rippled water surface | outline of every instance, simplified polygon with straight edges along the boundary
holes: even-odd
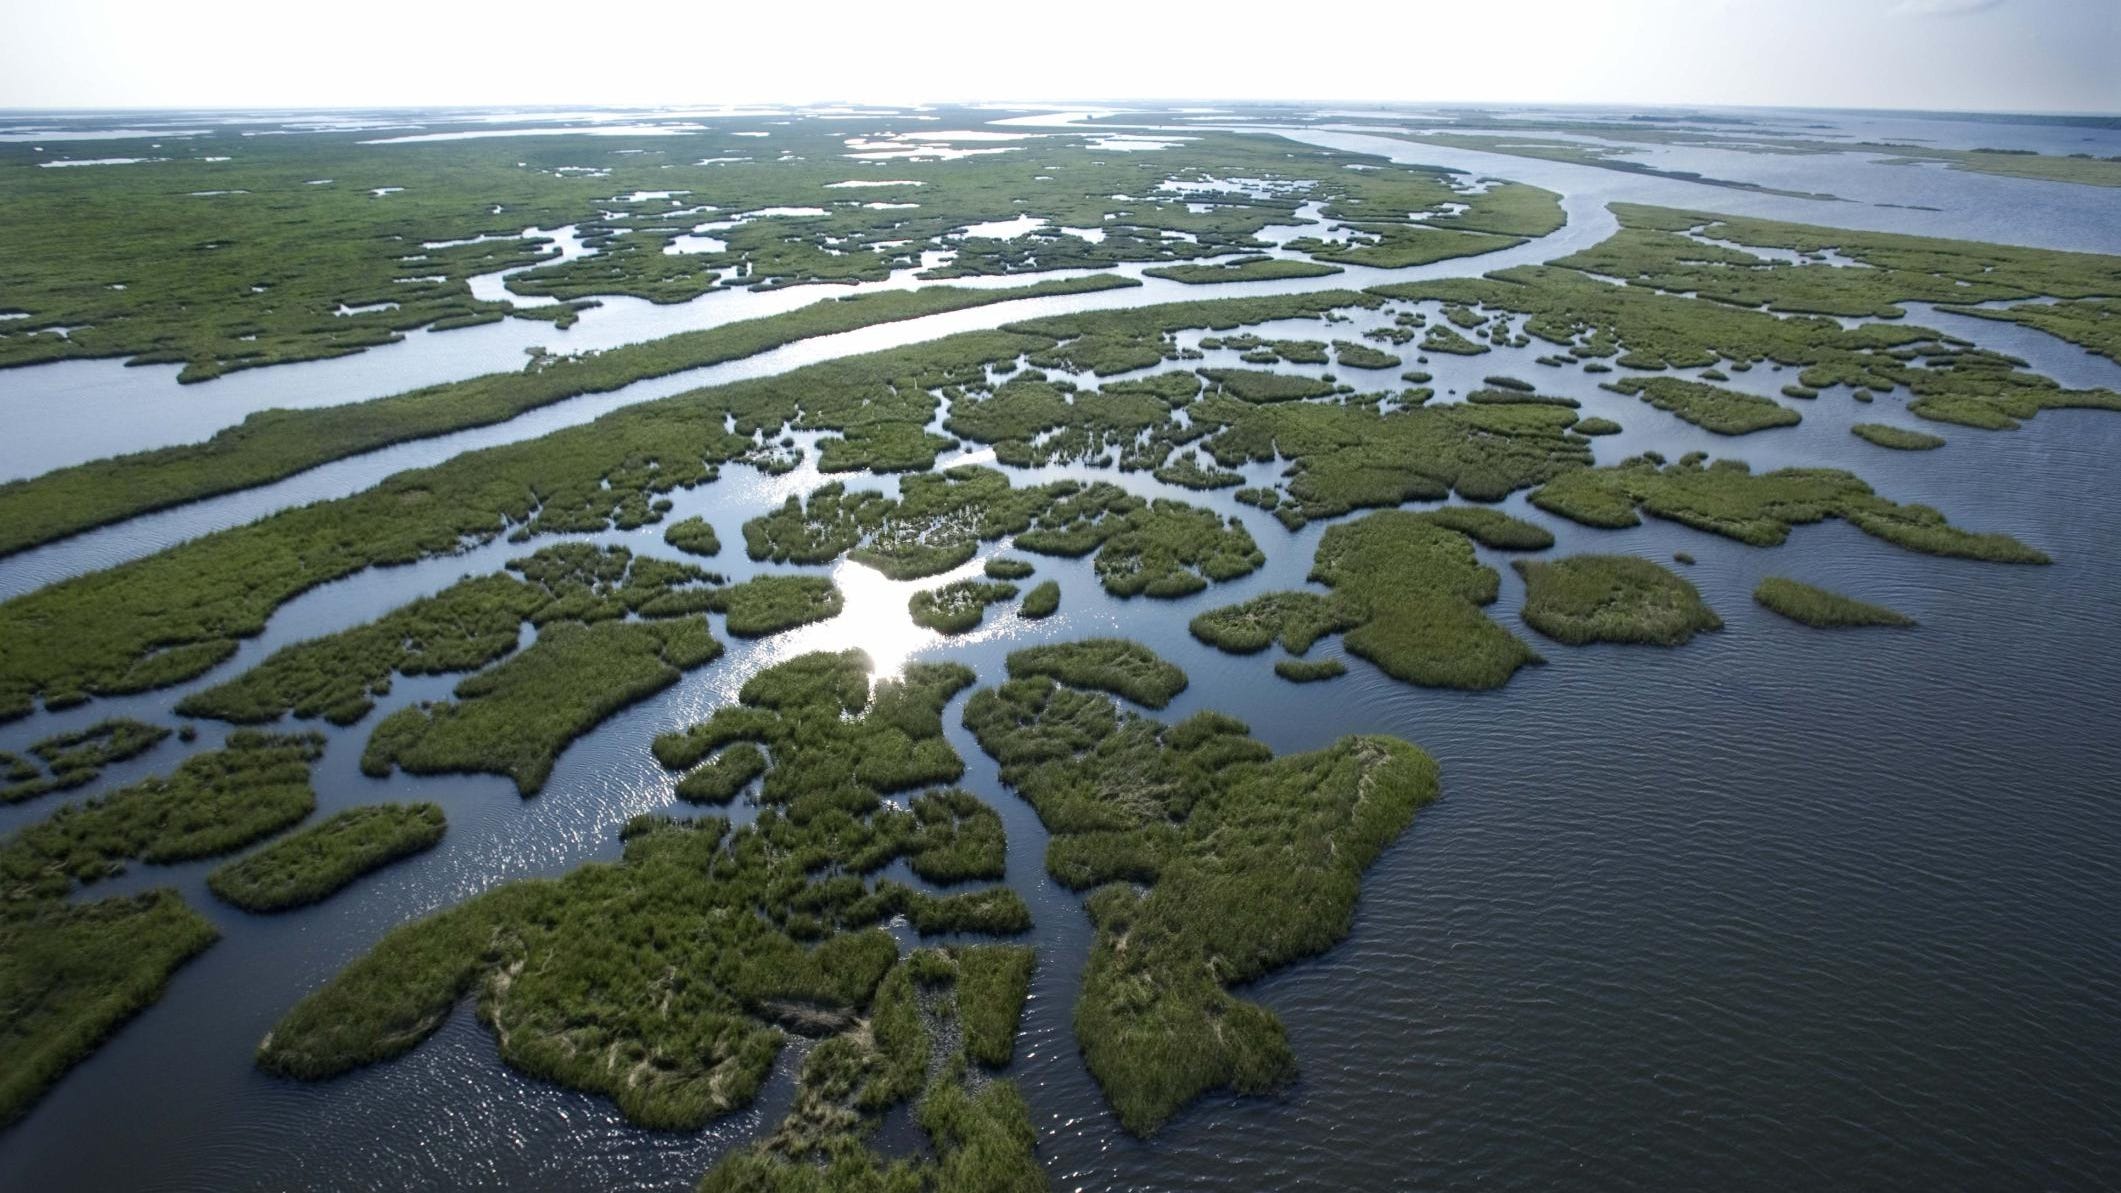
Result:
[[[1970,529],[2007,531],[2055,555],[2053,567],[2009,567],[1916,556],[1830,522],[1765,551],[1661,522],[1622,532],[1583,529],[1511,500],[1503,507],[1555,530],[1556,550],[1696,555],[1687,572],[1728,625],[1679,649],[1556,646],[1521,625],[1522,585],[1505,564],[1496,617],[1547,655],[1496,693],[1412,689],[1349,657],[1346,678],[1298,689],[1272,677],[1269,656],[1232,659],[1191,640],[1183,623],[1201,610],[1302,582],[1322,526],[1295,534],[1225,497],[1182,494],[1241,516],[1270,557],[1258,574],[1170,604],[1106,597],[1085,561],[1035,560],[1063,589],[1062,614],[1036,627],[998,610],[977,633],[945,643],[908,622],[904,586],[845,563],[830,570],[853,597],[843,618],[733,650],[575,743],[535,799],[498,777],[364,778],[357,764],[366,729],[397,706],[446,695],[455,677],[403,680],[361,727],[333,731],[315,782],[324,811],[386,799],[436,799],[451,822],[444,844],[298,914],[248,917],[205,894],[207,864],[139,868],[89,895],[174,883],[225,937],[175,977],[166,997],[68,1076],[0,1142],[0,1187],[11,1189],[679,1189],[779,1117],[791,1095],[792,1049],[757,1106],[694,1135],[637,1131],[606,1103],[513,1074],[467,1008],[407,1057],[321,1086],[272,1080],[250,1067],[250,1050],[284,1010],[396,924],[502,882],[617,856],[616,828],[640,812],[679,808],[647,742],[731,699],[747,675],[800,651],[862,645],[887,669],[910,658],[958,658],[997,683],[1007,651],[1030,640],[1118,632],[1147,641],[1193,677],[1169,717],[1214,707],[1242,717],[1277,751],[1313,749],[1346,732],[1390,732],[1425,746],[1442,761],[1446,793],[1370,871],[1350,939],[1247,989],[1287,1024],[1303,1075],[1282,1097],[1202,1099],[1148,1144],[1121,1135],[1078,1058],[1068,1018],[1089,931],[1076,899],[1043,876],[1044,831],[948,712],[969,787],[999,808],[1010,834],[1009,879],[1032,904],[1040,963],[1016,1063],[1056,1189],[1894,1189],[2111,1188],[2121,1141],[2121,647],[2112,631],[2121,579],[2121,415],[2055,411],[2010,434],[1946,428],[1937,453],[1888,453],[1847,434],[1853,421],[1914,422],[1894,403],[1806,402],[1799,426],[1725,441],[1529,360],[1539,349],[1431,362],[1440,393],[1512,371],[1628,426],[1595,448],[1606,462],[1650,448],[1852,468],[1892,499],[1933,504]],[[302,501],[356,491],[391,472],[695,385],[1024,316],[997,308],[864,333],[555,408],[496,428],[390,450],[0,563],[10,593]],[[1870,227],[1907,216],[1328,133],[1307,138],[1529,180],[1567,192],[1573,225],[1528,261],[1603,237],[1602,203],[1630,199]],[[328,584],[288,604],[212,683],[293,641],[354,625],[524,552],[504,544]],[[1748,596],[1771,573],[1885,603],[1921,619],[1915,631],[1818,632],[1767,615]],[[1910,318],[2018,355],[2069,385],[2121,387],[2121,369],[2028,329],[1915,311]],[[736,544],[742,522],[821,479],[810,469],[775,479],[742,470],[675,500]],[[0,726],[0,750],[115,713],[161,717],[193,685]],[[401,389],[375,361],[426,359],[407,346],[197,386],[345,374],[348,394]],[[2067,187],[2067,213],[2019,238],[2107,249],[2114,195]],[[168,769],[173,745],[109,772],[113,783]],[[655,528],[595,539],[670,556]],[[0,809],[0,832],[49,815],[50,801]],[[1980,178],[1953,219],[1973,221],[1999,179]],[[1140,292],[1068,299],[1046,311],[1150,300]],[[1148,477],[1050,470],[1025,479],[1084,474],[1163,494]],[[1770,395],[1786,380],[1763,366],[1737,383]],[[710,566],[741,578],[755,570],[728,546]],[[1328,338],[1313,321],[1262,332]],[[1925,186],[1951,173],[1899,170]]]

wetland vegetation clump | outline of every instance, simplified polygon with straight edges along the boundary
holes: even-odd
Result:
[[[1282,659],[1275,663],[1274,670],[1277,676],[1294,683],[1310,683],[1331,679],[1346,674],[1345,664],[1336,659],[1311,660],[1291,659]]]
[[[321,901],[371,871],[439,844],[445,830],[445,819],[438,804],[376,804],[350,809],[216,870],[208,876],[208,887],[223,901],[252,912],[280,911]]]
[[[1914,619],[1889,608],[1861,601],[1783,577],[1767,577],[1760,582],[1753,594],[1756,602],[1775,613],[1810,626],[1822,628],[1871,626],[1912,627],[1918,623]]]
[[[1326,530],[1315,555],[1310,579],[1328,586],[1330,592],[1297,591],[1271,593],[1197,616],[1188,626],[1195,637],[1230,653],[1254,653],[1278,641],[1292,655],[1302,655],[1321,637],[1342,632],[1348,651],[1374,663],[1394,678],[1426,686],[1484,689],[1500,686],[1521,666],[1540,661],[1531,648],[1482,612],[1499,594],[1499,575],[1476,559],[1472,542],[1504,549],[1539,550],[1553,544],[1549,531],[1494,510],[1455,506],[1427,512],[1384,511]]]
[[[1370,370],[1396,368],[1403,363],[1400,357],[1369,346],[1349,341],[1335,340],[1333,344],[1335,361],[1338,366]]]
[[[1057,581],[1047,580],[1033,587],[1025,596],[1019,608],[1019,616],[1029,620],[1042,620],[1057,612],[1060,602],[1060,588]]]
[[[1035,573],[1036,567],[1030,561],[1004,556],[997,556],[986,561],[983,566],[983,572],[990,579],[998,581],[1016,581],[1026,579]]]
[[[1851,426],[1851,433],[1876,446],[1897,450],[1912,451],[1932,450],[1944,446],[1946,441],[1943,437],[1886,424],[1860,423]]]
[[[1568,645],[1609,642],[1678,646],[1699,631],[1721,629],[1723,622],[1702,600],[1695,586],[1653,561],[1625,555],[1578,555],[1550,562],[1519,560],[1512,564],[1526,580],[1525,622],[1542,633]]]
[[[1104,695],[1063,686],[1046,676],[1020,677],[974,694],[963,715],[968,729],[1000,764],[1002,780],[1029,801],[1051,834],[1047,871],[1070,889],[1091,891],[1085,906],[1097,930],[1075,1011],[1076,1035],[1089,1068],[1128,1132],[1146,1137],[1191,1100],[1216,1088],[1258,1094],[1287,1083],[1297,1068],[1284,1031],[1271,1011],[1233,996],[1230,989],[1331,947],[1348,932],[1362,872],[1438,792],[1436,765],[1425,753],[1395,738],[1348,736],[1317,752],[1277,758],[1230,717],[1206,712],[1174,725],[1122,712]]]
[[[740,584],[716,587],[721,578],[686,565],[633,555],[623,548],[564,542],[510,563],[508,573],[466,579],[434,596],[416,600],[366,625],[285,647],[243,675],[179,701],[183,713],[245,723],[267,722],[288,713],[349,725],[361,720],[391,687],[393,676],[475,671],[514,652],[525,623],[544,629],[567,623],[603,623],[625,618],[672,619],[707,611],[725,612],[729,631],[739,637],[757,637],[839,614],[844,599],[826,577],[761,575]]]
[[[716,555],[720,549],[720,542],[712,525],[700,517],[692,517],[672,524],[664,532],[665,541],[678,549],[694,555],[709,557]]]
[[[1037,1134],[1028,1109],[1013,1083],[977,1071],[1005,1064],[1011,1055],[1032,966],[1032,952],[1024,947],[984,946],[918,950],[899,962],[878,986],[869,1018],[821,1041],[807,1056],[797,1079],[794,1104],[779,1126],[764,1140],[723,1157],[699,1184],[700,1193],[818,1193],[822,1190],[890,1190],[896,1193],[1044,1193],[1050,1187],[1036,1156]],[[913,1119],[933,1145],[912,1158],[888,1158],[868,1141],[886,1111],[912,1099]]]
[[[511,777],[522,796],[540,791],[562,749],[617,711],[676,683],[683,672],[717,658],[723,649],[701,617],[648,622],[559,623],[546,627],[529,648],[457,684],[452,702],[405,707],[377,724],[360,762],[365,774],[387,777],[393,765],[415,774],[486,772]]]
[[[219,938],[216,929],[168,887],[93,901],[75,899],[77,888],[117,875],[129,862],[174,863],[229,853],[295,824],[315,807],[309,771],[324,745],[317,734],[273,735],[238,730],[221,749],[191,756],[167,777],[150,779],[61,810],[0,842],[0,1126],[18,1120],[48,1088],[130,1019],[158,1000],[171,973]]]
[[[66,731],[40,740],[29,747],[29,757],[0,752],[0,803],[16,803],[55,791],[72,790],[96,781],[105,766],[132,759],[154,748],[170,736],[171,730],[129,718],[110,718],[81,730]]]
[[[1074,687],[1111,693],[1152,709],[1162,709],[1189,684],[1185,672],[1140,643],[1125,639],[1099,638],[1073,642],[1038,646],[1012,652],[1006,662],[1011,679],[1046,677]]]
[[[1608,385],[1617,392],[1633,394],[1653,406],[1717,434],[1736,436],[1776,427],[1798,425],[1801,415],[1767,398],[1675,377],[1629,377]]]
[[[1143,270],[1144,276],[1194,285],[1249,281],[1278,280],[1326,276],[1343,272],[1339,266],[1282,258],[1251,256],[1216,264],[1188,264],[1154,267]]]
[[[1586,436],[1602,436],[1620,433],[1623,429],[1620,423],[1601,417],[1594,416],[1581,419],[1569,429],[1574,433]]]
[[[1643,455],[1610,467],[1580,470],[1558,476],[1529,497],[1535,506],[1586,525],[1617,529],[1640,524],[1639,511],[1756,546],[1779,546],[1794,526],[1840,517],[1868,534],[1914,552],[2005,563],[2046,564],[2050,557],[2005,534],[1970,532],[1951,526],[1941,512],[1924,505],[1895,505],[1848,471],[1795,467],[1756,475],[1743,461],[1688,458],[1667,464],[1654,455]]]
[[[1029,926],[1028,910],[1006,886],[940,896],[872,876],[896,859],[930,856],[939,874],[999,873],[1002,848],[999,820],[981,804],[938,792],[934,808],[887,809],[882,796],[956,778],[963,766],[942,736],[940,710],[973,676],[956,665],[915,665],[871,691],[867,658],[850,653],[801,656],[751,677],[734,704],[689,730],[657,739],[656,756],[673,769],[692,766],[728,744],[751,741],[770,758],[757,818],[740,829],[717,817],[683,822],[647,815],[627,824],[621,861],[586,864],[560,878],[515,881],[394,931],[289,1012],[259,1047],[258,1063],[272,1072],[314,1081],[403,1054],[431,1035],[459,1000],[472,995],[506,1062],[529,1075],[612,1099],[631,1122],[651,1128],[688,1131],[751,1102],[789,1033],[891,1037],[912,1009],[886,979],[901,963],[897,943],[882,925],[901,914],[920,932],[1015,933]],[[896,1071],[915,1090],[928,1053],[916,1044]]]
[[[1019,591],[1014,584],[969,579],[914,593],[909,600],[909,610],[915,623],[947,635],[962,634],[975,628],[980,624],[987,606],[1015,598]]]

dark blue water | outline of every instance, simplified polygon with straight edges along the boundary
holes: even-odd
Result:
[[[865,645],[887,668],[909,658],[958,658],[995,683],[1007,651],[1030,641],[1120,632],[1148,641],[1194,680],[1166,716],[1214,707],[1241,716],[1276,750],[1314,749],[1347,732],[1391,732],[1429,748],[1444,765],[1445,795],[1368,874],[1353,934],[1339,949],[1248,988],[1287,1023],[1303,1075],[1282,1097],[1202,1099],[1147,1144],[1122,1136],[1078,1059],[1068,1020],[1088,931],[1076,900],[1042,875],[1043,830],[947,713],[969,787],[1000,809],[1010,834],[1009,879],[1033,906],[1040,963],[1016,1063],[1057,1189],[1359,1189],[1481,1184],[1502,1189],[2092,1189],[2110,1186],[2121,1142],[2121,649],[2111,631],[2121,579],[2121,500],[2111,483],[2121,415],[2057,411],[2006,434],[1939,427],[1951,443],[1936,453],[1888,453],[1846,433],[1852,421],[1915,423],[1892,399],[1802,403],[1803,425],[1727,441],[1529,361],[1539,348],[1429,364],[1446,394],[1495,371],[1536,379],[1629,428],[1596,446],[1602,461],[1650,448],[1851,467],[1893,499],[1935,504],[1961,525],[2013,533],[2056,556],[2051,568],[2007,567],[1916,556],[1830,522],[1764,551],[1661,522],[1618,533],[1580,528],[1510,500],[1504,508],[1554,529],[1556,549],[1696,555],[1687,572],[1728,625],[1677,650],[1552,645],[1520,624],[1521,585],[1505,565],[1496,616],[1548,656],[1495,693],[1411,689],[1348,657],[1348,677],[1298,689],[1271,676],[1272,655],[1231,659],[1191,640],[1183,621],[1204,609],[1301,582],[1322,527],[1291,535],[1257,511],[1232,505],[1270,556],[1262,572],[1179,603],[1119,602],[1098,590],[1087,561],[1035,560],[1063,589],[1062,614],[1036,628],[1000,613],[976,634],[943,643],[909,626],[901,586],[850,565],[831,570],[854,599],[841,619],[733,651],[575,743],[534,800],[497,777],[368,779],[356,767],[367,726],[403,703],[444,695],[454,678],[406,680],[354,731],[333,731],[316,783],[323,811],[386,799],[436,799],[451,819],[443,845],[288,917],[248,917],[210,899],[200,865],[142,868],[89,894],[173,883],[226,937],[177,976],[166,997],[70,1075],[0,1143],[0,1187],[11,1189],[680,1189],[787,1106],[792,1051],[758,1105],[692,1136],[637,1131],[603,1102],[514,1075],[466,1010],[408,1057],[322,1086],[272,1080],[249,1066],[250,1049],[286,1008],[398,923],[502,882],[616,855],[616,829],[632,814],[675,807],[648,741],[730,700],[746,675],[801,650]],[[329,584],[288,605],[211,683],[295,640],[346,627],[523,552],[505,545]],[[1914,614],[1919,630],[1822,632],[1779,620],[1748,599],[1758,578],[1786,574]],[[809,471],[769,481],[735,469],[727,480],[677,498],[735,544],[742,521],[818,481]],[[1963,320],[1946,329],[2012,352],[2071,385],[2118,384],[2121,369],[2022,328]],[[0,749],[119,712],[165,717],[187,687],[0,728]],[[184,749],[173,743],[110,773],[113,782],[169,769]],[[1345,338],[1350,326],[1270,324],[1266,334]],[[594,537],[668,556],[656,530]],[[50,814],[47,802],[0,810],[0,832]],[[711,566],[739,577],[754,570],[732,550]],[[1762,368],[1740,380],[1771,394],[1783,380]],[[1161,493],[1147,477],[1098,475]]]

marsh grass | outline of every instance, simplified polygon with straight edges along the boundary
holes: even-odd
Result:
[[[1148,708],[1161,709],[1186,688],[1188,681],[1184,672],[1140,643],[1124,639],[1100,638],[1041,646],[1011,652],[1006,663],[1011,678],[1047,677],[1075,687],[1113,693]]]
[[[1856,600],[1836,593],[1782,577],[1767,577],[1760,582],[1753,595],[1756,602],[1775,613],[1810,626],[1822,628],[1874,626],[1911,627],[1917,625],[1915,619],[1885,607]]]
[[[429,849],[441,841],[446,821],[438,804],[376,804],[350,809],[210,873],[208,888],[225,902],[252,912],[280,911],[319,902],[373,870]]]
[[[1029,620],[1042,620],[1053,615],[1059,609],[1061,592],[1057,581],[1047,580],[1033,587],[1025,596],[1019,608],[1019,616]]]
[[[962,580],[937,588],[916,592],[909,600],[909,611],[915,623],[947,635],[969,632],[980,624],[987,606],[1014,599],[1019,591],[1014,584],[971,580]]]
[[[870,690],[868,660],[853,653],[802,656],[753,675],[733,704],[690,730],[657,739],[655,755],[672,768],[690,767],[734,742],[752,743],[771,762],[759,798],[766,805],[750,825],[640,817],[627,825],[621,862],[585,865],[558,879],[516,881],[396,930],[291,1011],[260,1047],[259,1064],[271,1071],[314,1081],[399,1055],[430,1035],[457,1001],[472,993],[507,1062],[532,1076],[611,1098],[632,1123],[688,1131],[752,1101],[788,1031],[836,1035],[868,1016],[896,1016],[885,979],[899,962],[897,945],[881,925],[902,914],[919,932],[1021,932],[1030,924],[1023,901],[1005,886],[938,896],[869,876],[901,856],[945,882],[999,874],[1004,851],[998,816],[964,793],[931,792],[904,809],[884,806],[884,794],[955,779],[963,765],[942,737],[940,709],[973,678],[962,666],[919,664]]]
[[[1705,605],[1694,585],[1652,561],[1624,555],[1578,555],[1551,562],[1520,560],[1512,563],[1526,582],[1525,621],[1538,631],[1568,645],[1608,642],[1676,646],[1686,642],[1698,631],[1722,629],[1722,620]]]
[[[1348,932],[1361,872],[1437,792],[1437,769],[1427,755],[1397,739],[1349,736],[1318,752],[1277,758],[1231,718],[1205,712],[1175,726],[1120,712],[1106,696],[1060,686],[1043,674],[974,693],[964,722],[1052,834],[1046,869],[1066,887],[1092,892],[1085,905],[1097,930],[1075,1011],[1076,1036],[1087,1064],[1129,1133],[1151,1135],[1178,1109],[1211,1089],[1260,1094],[1288,1083],[1297,1067],[1282,1026],[1268,1009],[1232,996],[1230,989],[1330,947]]]
[[[1875,446],[1902,451],[1919,451],[1932,450],[1944,446],[1946,441],[1943,437],[1886,424],[1861,423],[1850,426],[1851,433]]]

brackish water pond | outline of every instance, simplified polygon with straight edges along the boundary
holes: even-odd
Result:
[[[1601,463],[1650,449],[1852,469],[1893,500],[1932,504],[1969,529],[2006,531],[2055,556],[2053,567],[2011,567],[1914,555],[1829,521],[1764,550],[1654,519],[1624,532],[1587,529],[1510,498],[1501,508],[1555,531],[1555,550],[1696,556],[1684,569],[1727,625],[1678,649],[1559,646],[1522,625],[1523,586],[1502,552],[1479,551],[1503,576],[1494,616],[1549,659],[1486,694],[1420,689],[1391,680],[1329,639],[1309,656],[1346,658],[1346,677],[1302,689],[1272,677],[1270,656],[1223,656],[1186,634],[1195,613],[1302,582],[1324,524],[1295,533],[1230,498],[1102,470],[1011,470],[1018,483],[1079,475],[1236,514],[1268,554],[1260,571],[1174,603],[1107,596],[1086,561],[1031,557],[1063,590],[1061,613],[1037,625],[997,608],[976,633],[946,641],[910,624],[905,595],[978,569],[899,585],[846,561],[827,568],[850,598],[842,617],[732,650],[573,743],[534,799],[499,777],[365,778],[357,766],[368,729],[394,708],[446,695],[457,677],[400,678],[375,714],[330,738],[315,780],[321,812],[389,799],[440,802],[451,826],[440,848],[372,875],[316,908],[268,918],[233,911],[205,894],[206,864],[136,868],[88,896],[173,883],[225,936],[0,1141],[0,1184],[27,1189],[686,1189],[726,1150],[771,1128],[792,1096],[788,1056],[755,1107],[687,1136],[631,1128],[609,1104],[506,1069],[467,1007],[409,1056],[320,1085],[283,1082],[251,1067],[251,1050],[282,1013],[394,925],[508,880],[616,857],[618,826],[642,811],[684,811],[647,743],[731,700],[746,676],[804,650],[863,646],[885,672],[912,659],[955,659],[999,683],[1006,653],[1030,642],[1123,633],[1184,667],[1193,683],[1163,716],[1228,711],[1277,751],[1311,750],[1346,732],[1389,732],[1427,748],[1443,765],[1445,793],[1367,874],[1351,937],[1247,989],[1287,1024],[1303,1077],[1279,1098],[1203,1098],[1147,1144],[1122,1134],[1078,1056],[1069,1017],[1090,932],[1078,899],[1044,874],[1045,831],[959,724],[964,696],[944,713],[966,780],[1005,819],[1009,881],[1031,905],[1039,960],[1015,1065],[1055,1189],[1375,1189],[1482,1184],[1501,1189],[2102,1188],[2121,1149],[2121,957],[2114,910],[2121,895],[2121,644],[2110,631],[2121,577],[2121,415],[2059,410],[2004,434],[1949,428],[1941,452],[1890,453],[1847,433],[1861,420],[1939,428],[1840,396],[1801,404],[1802,425],[1725,440],[1533,361],[1537,347],[1429,360],[1438,395],[1465,394],[1494,372],[1529,378],[1628,428],[1594,445]],[[1306,138],[1522,179],[1565,193],[1570,227],[1521,250],[1405,271],[1363,270],[1317,280],[1125,291],[1008,304],[836,336],[550,408],[496,427],[391,449],[0,561],[0,590],[12,595],[284,506],[361,490],[390,473],[704,384],[1056,311],[1464,274],[1562,255],[1610,233],[1602,205],[1618,199],[1870,227],[1913,214],[1787,199],[1336,133]],[[452,558],[365,572],[297,597],[229,662],[195,683],[0,726],[0,750],[128,711],[166,721],[174,702],[302,639],[352,626],[530,550],[496,543]],[[244,372],[183,390],[147,369],[130,401],[219,403],[224,424],[276,391],[347,401],[509,365],[516,327],[433,333],[349,358]],[[720,482],[677,494],[668,520],[703,515],[726,546],[707,567],[744,579],[741,523],[822,482],[807,464],[780,478],[729,467]],[[1826,634],[1773,617],[1748,595],[1764,575],[1786,575],[1910,613],[1920,629]],[[1909,318],[2017,356],[2067,385],[2121,388],[2121,368],[2030,329],[1916,310]],[[783,292],[709,297],[676,309],[608,304],[610,344],[797,304]],[[2037,239],[2101,249],[2115,200],[2080,186]],[[78,362],[0,374],[11,418],[22,384],[97,388],[116,362]],[[1266,337],[1350,338],[1390,317],[1356,312],[1351,324],[1286,321],[1249,328]],[[677,559],[657,526],[590,539]],[[168,770],[173,744],[106,773],[110,783]],[[48,816],[50,800],[0,810],[0,833]],[[1791,378],[1761,367],[1732,384],[1771,395]],[[1969,175],[1905,170],[1923,188]],[[1970,204],[1997,186],[2047,186],[1981,177]]]

